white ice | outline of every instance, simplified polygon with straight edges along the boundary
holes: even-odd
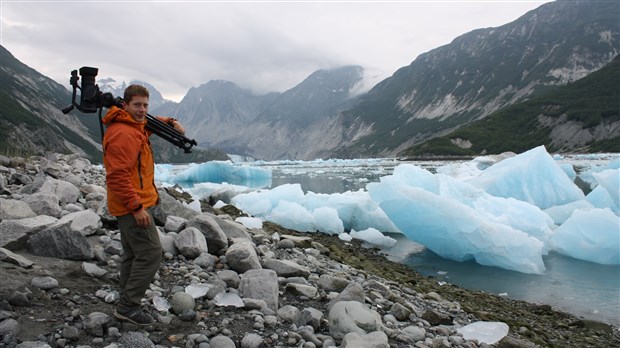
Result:
[[[462,334],[464,339],[471,340],[476,339],[480,343],[495,344],[507,335],[509,331],[508,325],[502,322],[489,322],[479,321],[457,329],[457,332]]]
[[[181,178],[196,180],[190,192],[199,198],[212,194],[231,197],[231,203],[257,219],[272,221],[290,229],[335,234],[345,241],[355,236],[377,241],[387,241],[381,232],[400,232],[443,257],[458,261],[473,260],[481,264],[500,267],[526,273],[544,273],[545,267],[542,256],[551,251],[592,262],[620,264],[620,230],[618,226],[620,178],[620,155],[608,154],[605,160],[585,169],[567,164],[576,158],[552,157],[542,146],[517,155],[511,153],[479,157],[474,160],[437,168],[435,174],[423,168],[406,163],[395,166],[393,174],[381,177],[379,183],[368,183],[365,190],[331,194],[305,193],[299,184],[286,184],[270,189],[253,190],[240,185],[205,183],[212,170],[198,165],[171,168],[164,166],[158,168],[159,176],[178,183]],[[322,165],[356,167],[356,161],[306,162],[293,161],[288,164],[304,172],[318,173]],[[589,184],[593,190],[586,196],[574,182],[575,177]],[[246,168],[243,175],[265,177],[264,172]],[[225,163],[219,167],[224,172],[238,164]],[[369,232],[367,236],[358,231],[369,231],[381,233]],[[373,173],[382,169],[368,168]]]

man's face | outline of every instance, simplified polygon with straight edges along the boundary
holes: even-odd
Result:
[[[134,96],[129,103],[124,102],[123,104],[124,110],[128,112],[132,117],[135,121],[142,122],[146,118],[148,110],[148,97],[144,96]]]

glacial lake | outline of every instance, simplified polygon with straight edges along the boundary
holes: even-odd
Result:
[[[488,293],[538,304],[549,304],[555,309],[565,311],[584,318],[606,322],[620,328],[620,266],[601,265],[564,256],[553,252],[543,258],[548,272],[542,275],[535,275],[506,270],[495,267],[483,266],[473,262],[456,262],[441,258],[431,251],[399,234],[388,234],[399,241],[395,247],[382,249],[390,259],[407,265],[424,275],[435,277],[439,283],[448,282],[464,288],[483,291]],[[411,163],[434,172],[436,167],[455,162],[437,161],[413,161],[403,162],[393,159],[371,159],[373,160],[329,161],[282,161],[245,163],[248,165],[271,169],[272,173],[271,188],[288,183],[298,183],[305,192],[325,193],[327,194],[364,189],[367,183],[379,181],[380,177],[390,175],[396,166],[403,163]],[[574,155],[559,161],[572,164],[578,173],[592,166],[603,165],[609,162],[609,157],[600,157],[588,155]]]

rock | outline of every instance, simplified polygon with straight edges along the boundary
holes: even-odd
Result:
[[[0,221],[0,247],[15,251],[25,248],[28,240],[31,236],[44,229],[51,226],[59,220],[50,216],[35,216],[28,218],[13,220],[8,219]]]
[[[366,334],[360,335],[359,333],[353,332],[349,333],[345,335],[340,346],[342,348],[389,348],[388,337],[384,332],[380,331],[377,331]]]
[[[19,335],[20,331],[20,326],[17,320],[10,318],[0,321],[0,337],[5,337],[8,335],[15,336]]]
[[[453,324],[452,319],[448,316],[444,314],[438,312],[434,310],[426,310],[421,317],[423,319],[429,322],[432,326],[439,325],[451,325]]]
[[[20,219],[32,217],[36,216],[35,212],[31,209],[29,205],[25,202],[17,200],[0,198],[0,220],[11,219]]]
[[[174,243],[179,252],[183,255],[188,258],[193,259],[197,257],[208,250],[207,242],[204,236],[198,228],[194,227],[187,227],[176,236]]]
[[[160,201],[158,205],[152,208],[151,212],[156,224],[161,226],[165,224],[168,216],[173,216],[190,219],[200,214],[199,213],[181,203],[174,198],[164,189],[158,189]]]
[[[259,348],[263,347],[264,340],[261,336],[255,333],[246,333],[242,339],[241,342],[241,348]]]
[[[539,346],[531,342],[527,341],[523,339],[514,338],[509,336],[507,336],[503,338],[497,343],[497,348],[538,348]]]
[[[310,325],[316,332],[319,328],[323,319],[323,313],[317,309],[308,307],[303,309],[300,314],[298,322],[298,326]]]
[[[56,195],[49,193],[39,192],[34,194],[26,196],[21,200],[28,204],[35,214],[40,215],[44,215],[51,216],[56,218],[60,218],[62,211],[61,207],[60,207],[58,198]]]
[[[234,244],[229,247],[225,254],[230,268],[235,271],[242,274],[250,270],[262,269],[262,267],[253,243],[249,241],[242,241]]]
[[[31,285],[37,288],[44,290],[48,290],[53,289],[58,287],[59,283],[55,278],[48,276],[44,276],[40,277],[34,277],[31,281]]]
[[[62,224],[68,223],[71,230],[79,232],[85,236],[93,235],[98,229],[102,227],[101,217],[94,212],[90,210],[85,210],[77,212],[68,214],[62,217],[57,223]]]
[[[233,340],[228,337],[222,335],[219,335],[214,337],[209,341],[210,348],[236,348],[236,346]]]
[[[275,271],[278,276],[284,277],[288,277],[301,276],[306,278],[310,275],[310,271],[305,267],[301,266],[294,262],[290,260],[267,259],[263,259],[261,263],[263,268],[271,269]]]
[[[193,263],[199,266],[207,269],[212,268],[214,268],[218,260],[218,257],[207,253],[202,253],[199,257],[193,260]]]
[[[227,237],[216,221],[212,214],[203,213],[188,220],[187,227],[195,227],[203,233],[206,239],[209,253],[215,255],[223,255],[228,247],[228,241]]]
[[[294,283],[290,283],[285,286],[285,292],[290,293],[306,297],[312,299],[316,298],[318,294],[318,290],[316,287],[308,285]]]
[[[408,320],[408,319],[412,312],[407,308],[406,307],[399,303],[395,303],[391,308],[389,312],[390,314],[394,315],[397,320],[403,321]]]
[[[363,287],[359,284],[354,282],[350,282],[349,284],[337,297],[330,301],[328,308],[329,310],[336,303],[340,301],[356,301],[364,304],[365,298],[364,291]]]
[[[410,325],[401,330],[401,333],[408,337],[413,342],[422,341],[425,339],[426,335],[426,330],[423,328],[416,326]]]
[[[51,348],[51,346],[45,342],[39,341],[26,341],[14,346],[17,348]]]
[[[166,221],[164,227],[164,231],[169,232],[173,232],[177,233],[183,230],[186,226],[187,219],[181,217],[173,216],[167,216]]]
[[[591,320],[585,319],[581,319],[579,320],[574,322],[569,325],[571,326],[575,326],[577,327],[590,329],[596,331],[604,332],[607,333],[611,333],[613,332],[613,328],[608,324],[602,322]]]
[[[124,347],[139,348],[146,348],[155,347],[155,344],[148,337],[143,334],[139,332],[129,331],[131,332],[126,332],[122,334],[122,335],[118,341],[118,343],[123,345]]]
[[[39,191],[43,193],[49,193],[53,194],[57,196],[61,204],[68,203],[76,203],[81,194],[78,188],[74,185],[66,181],[56,179],[47,177],[44,182]]]
[[[241,275],[241,279],[239,287],[239,291],[242,297],[265,301],[269,309],[275,312],[278,308],[279,300],[279,289],[277,276],[274,270],[258,269],[254,269],[248,271]]]
[[[347,287],[350,282],[349,280],[343,277],[338,277],[326,274],[322,274],[319,279],[318,283],[319,287],[328,291],[335,291],[339,292],[343,290]]]
[[[171,302],[171,308],[174,313],[179,314],[188,309],[193,310],[195,306],[195,301],[193,297],[189,294],[184,292],[178,292],[173,295]]]
[[[180,253],[175,245],[175,241],[177,234],[176,232],[164,233],[160,232],[159,230],[160,243],[162,246],[162,250],[164,254],[169,253],[174,256],[178,255]]]
[[[338,341],[342,340],[347,333],[354,332],[363,335],[370,332],[382,330],[382,324],[380,315],[375,311],[370,309],[362,303],[355,301],[339,301],[333,305],[329,311],[328,319],[329,325],[329,331],[332,337]]]
[[[253,239],[247,228],[244,226],[234,222],[220,218],[216,216],[215,220],[218,225],[222,230],[228,239],[233,239],[238,238],[250,240]]]
[[[110,316],[104,313],[98,312],[92,312],[82,320],[82,325],[83,323],[84,328],[89,334],[100,337],[103,335],[110,321]]]
[[[236,288],[239,286],[240,278],[238,273],[232,270],[224,270],[217,273],[217,277],[223,281],[226,285],[227,287]]]
[[[286,322],[292,323],[296,323],[299,321],[300,315],[301,313],[299,309],[294,306],[290,305],[287,305],[282,307],[277,310],[277,314],[279,318]]]
[[[0,248],[0,261],[2,261],[14,264],[24,268],[31,268],[34,263],[26,258],[20,255],[14,253],[8,250],[9,249]]]
[[[107,273],[107,270],[101,268],[96,265],[91,263],[83,262],[81,266],[84,271],[90,276],[92,277],[99,278],[103,276]]]
[[[45,256],[75,260],[88,260],[93,259],[94,253],[92,248],[85,236],[78,232],[70,229],[67,223],[62,225],[54,225],[38,233],[30,238],[28,242],[28,248],[34,254],[40,256]]]

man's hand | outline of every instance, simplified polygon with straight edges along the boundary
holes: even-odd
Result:
[[[182,134],[185,134],[185,130],[181,123],[177,121],[173,121],[172,124],[174,128],[175,129]]]
[[[138,226],[141,227],[145,228],[150,225],[150,216],[147,211],[143,208],[137,212],[133,213],[133,215],[135,219]]]

